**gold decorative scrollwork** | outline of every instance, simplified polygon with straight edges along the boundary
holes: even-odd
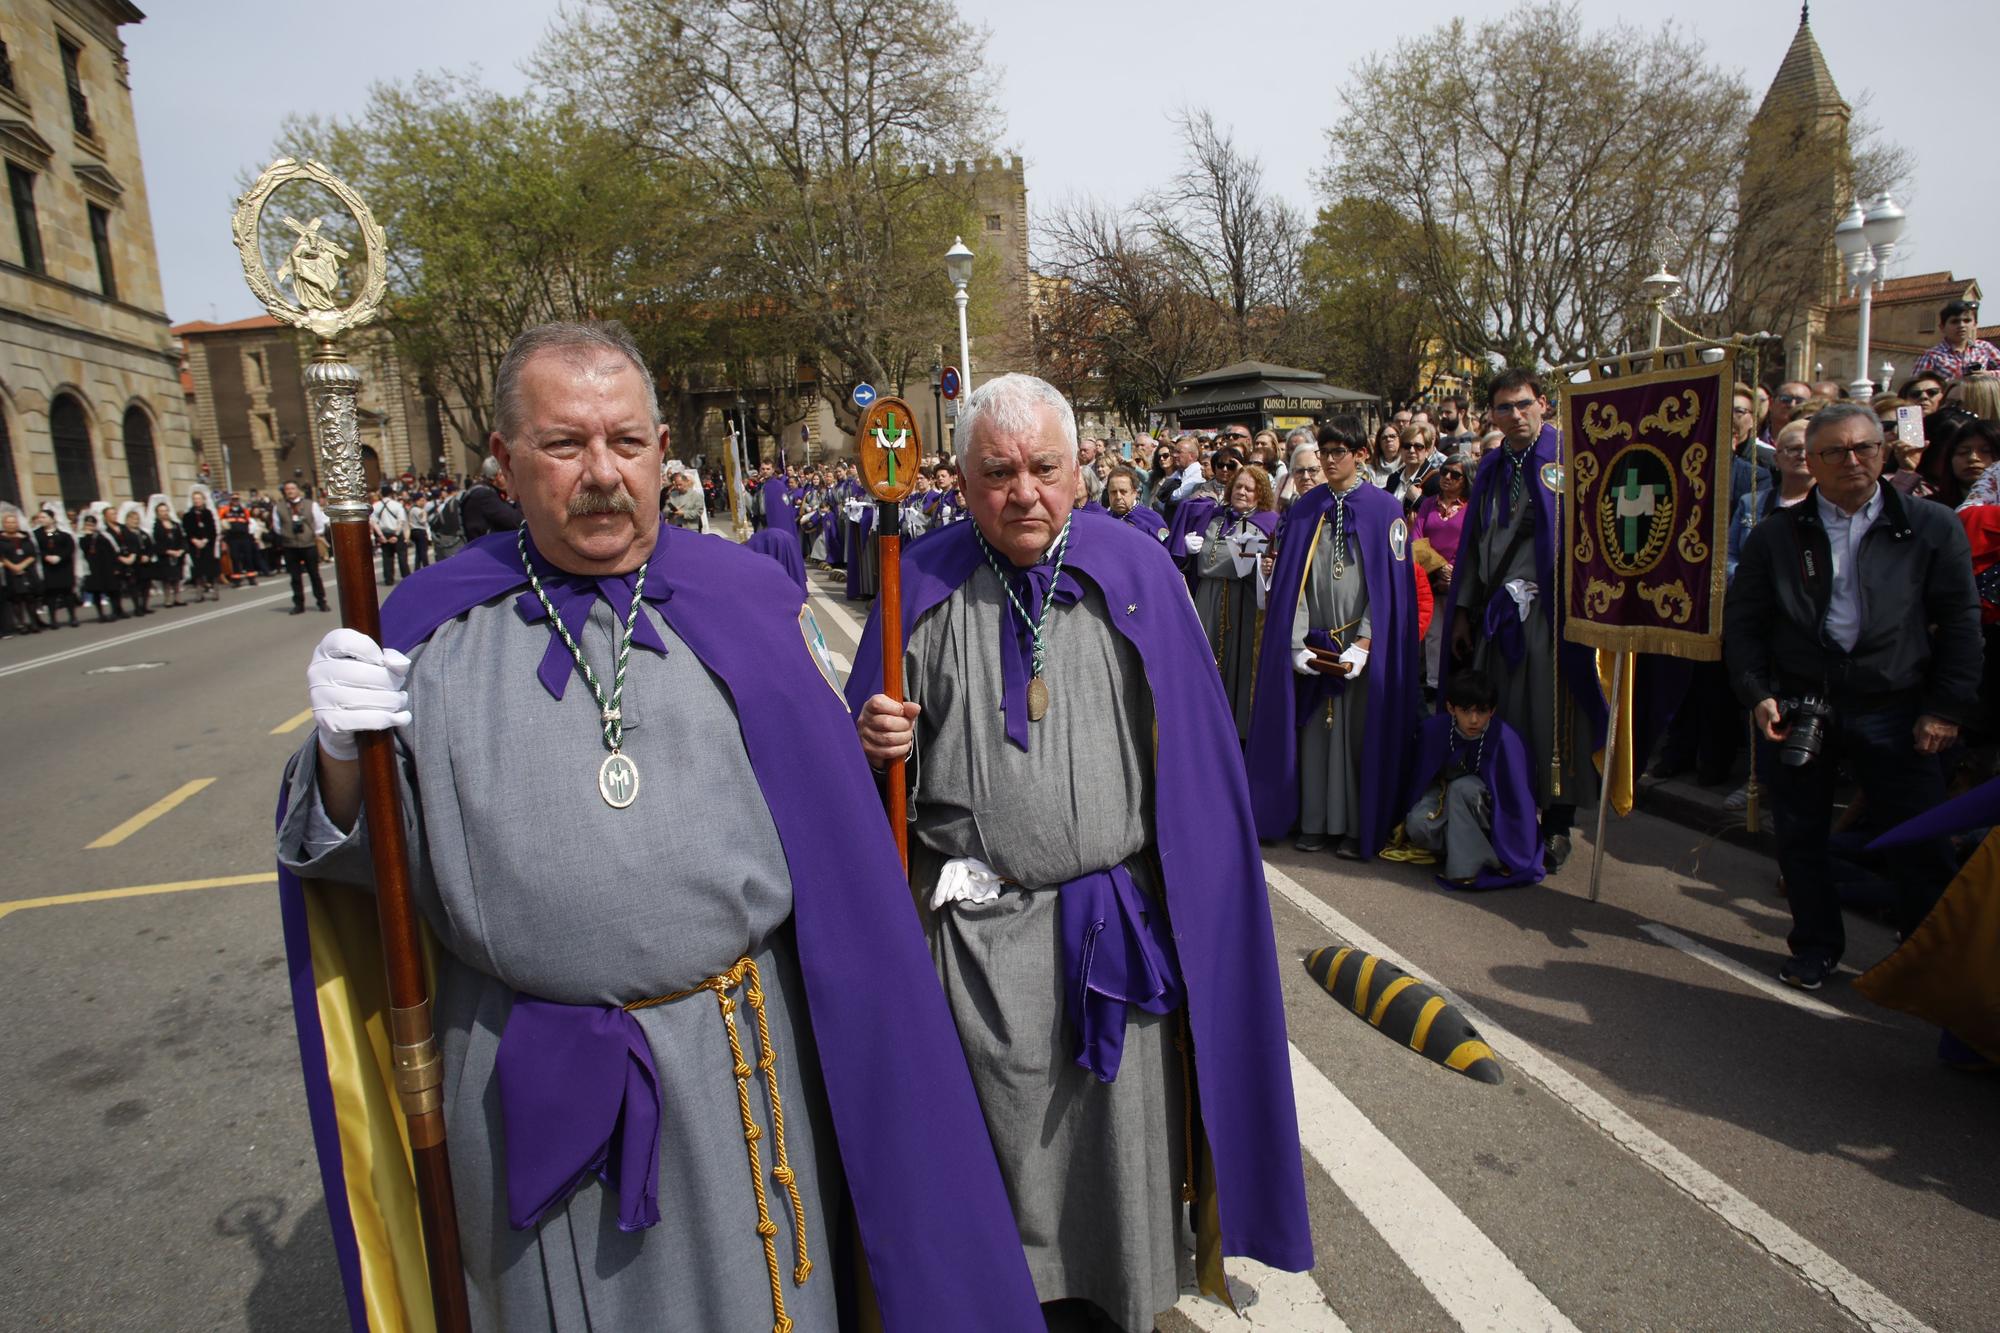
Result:
[[[1643,434],[1657,431],[1684,439],[1689,437],[1700,415],[1700,396],[1694,388],[1686,388],[1679,395],[1663,399],[1655,412],[1641,419],[1638,427]]]
[[[272,163],[237,202],[232,218],[232,230],[247,284],[273,317],[327,340],[377,317],[386,291],[386,237],[361,197],[320,163],[284,157]],[[311,181],[335,196],[354,218],[364,247],[363,272],[351,303],[344,308],[332,305],[333,289],[337,284],[340,259],[352,257],[319,232],[319,219],[305,225],[287,219],[296,236],[292,259],[283,269],[300,300],[288,300],[266,269],[259,245],[259,222],[269,197],[280,187],[299,180]]]
[[[1622,580],[1614,585],[1594,576],[1586,582],[1583,594],[1583,605],[1587,615],[1600,616],[1616,601],[1622,598],[1630,585]]]
[[[1643,580],[1639,580],[1637,589],[1639,597],[1651,606],[1662,619],[1677,625],[1686,624],[1692,616],[1693,604],[1691,597],[1681,580],[1677,578],[1671,582],[1649,586]]]
[[[1697,501],[1705,500],[1708,487],[1704,474],[1708,455],[1707,445],[1694,442],[1684,452],[1680,461],[1680,470],[1688,482],[1692,493]]]
[[[1599,462],[1594,454],[1580,452],[1573,459],[1570,466],[1575,486],[1573,497],[1579,513],[1590,513],[1590,492],[1599,475]],[[1578,538],[1575,548],[1575,560],[1582,565],[1588,565],[1595,561],[1595,547],[1591,524],[1587,521],[1576,524]]]
[[[1691,507],[1687,523],[1678,536],[1676,548],[1682,559],[1690,563],[1701,563],[1710,556],[1710,549],[1701,534],[1703,508],[1699,504]]]
[[[1622,421],[1616,407],[1604,402],[1592,402],[1585,409],[1581,422],[1584,432],[1593,444],[1599,444],[1612,439],[1621,438],[1629,441],[1634,437],[1631,425]]]

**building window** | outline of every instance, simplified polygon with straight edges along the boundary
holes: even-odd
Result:
[[[0,411],[0,500],[22,508],[23,502],[11,441],[10,429],[4,411]]]
[[[88,207],[90,228],[99,274],[101,291],[107,299],[116,300],[118,295],[109,231],[110,227],[110,214],[106,208],[91,203]]]
[[[6,167],[21,252],[21,261],[24,267],[38,273],[46,271],[34,199],[35,174],[11,162]]]
[[[142,409],[134,405],[126,411],[123,422],[123,440],[132,494],[136,500],[149,497],[160,490],[160,476],[150,419]],[[150,511],[145,518],[149,528],[153,517]]]
[[[0,88],[8,92],[16,92],[16,88],[13,69],[9,52],[4,41],[0,41]]]
[[[62,502],[69,510],[81,510],[100,498],[94,466],[87,416],[80,402],[70,394],[61,394],[54,399],[50,408],[50,426]]]
[[[987,214],[985,221],[985,230],[990,233],[997,233],[1003,231],[1003,220],[1001,214]]]
[[[75,132],[85,138],[94,139],[95,133],[87,97],[84,91],[80,70],[81,48],[66,38],[59,37],[59,46]]]

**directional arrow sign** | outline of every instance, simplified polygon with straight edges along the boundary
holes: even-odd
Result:
[[[854,403],[865,411],[875,402],[878,396],[876,391],[872,385],[866,382],[859,382],[852,391],[852,399]]]
[[[940,388],[943,398],[954,401],[961,391],[961,374],[956,366],[947,366],[942,372],[940,378]]]

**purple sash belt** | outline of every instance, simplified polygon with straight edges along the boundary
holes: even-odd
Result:
[[[1068,1015],[1080,1038],[1075,1062],[1106,1084],[1115,1080],[1123,1056],[1127,1004],[1161,1016],[1179,1008],[1184,997],[1163,911],[1140,891],[1122,865],[1084,875],[1061,885],[1061,922]]]
[[[617,1191],[619,1230],[637,1232],[658,1223],[660,1089],[650,1047],[635,1017],[619,1007],[563,1004],[519,993],[503,1033],[497,1057],[510,1226],[519,1231],[536,1226],[592,1174]]]
[[[1484,611],[1483,624],[1486,635],[1498,646],[1510,667],[1519,666],[1525,654],[1526,644],[1519,608],[1513,597],[1503,587],[1496,590],[1490,598]]]

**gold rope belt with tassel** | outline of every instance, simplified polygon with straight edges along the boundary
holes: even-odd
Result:
[[[770,1284],[774,1316],[774,1333],[791,1333],[793,1321],[786,1313],[776,1241],[778,1228],[772,1220],[758,1144],[763,1132],[753,1116],[750,1089],[753,1067],[746,1062],[734,1015],[738,1003],[730,996],[739,986],[755,1019],[759,1053],[755,1069],[762,1072],[767,1089],[774,1143],[772,1179],[785,1189],[793,1217],[795,1236],[794,1285],[804,1286],[813,1268],[808,1254],[805,1211],[788,1151],[774,1049],[771,1041],[759,971],[752,958],[743,957],[730,968],[687,989],[625,1004],[623,1010],[632,1012],[685,999],[705,991],[715,995],[727,1035],[756,1208],[756,1230],[762,1244]]]

